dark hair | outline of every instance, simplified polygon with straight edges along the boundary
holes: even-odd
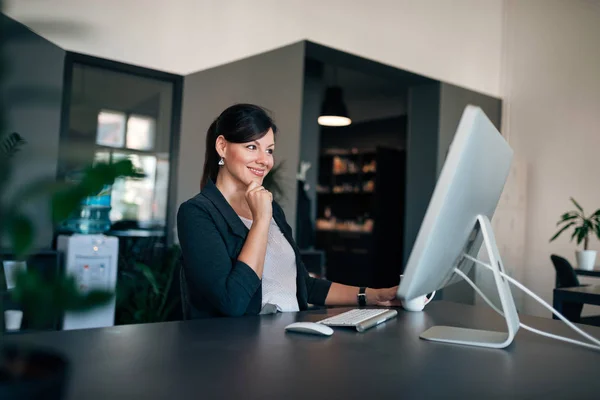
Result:
[[[209,178],[216,181],[219,169],[218,164],[220,157],[215,147],[216,140],[218,136],[223,135],[228,142],[235,143],[245,143],[260,139],[265,136],[269,129],[272,129],[273,133],[277,134],[277,128],[273,120],[265,109],[255,105],[249,104],[235,104],[222,112],[212,123],[207,131],[205,161],[200,187],[204,188]]]

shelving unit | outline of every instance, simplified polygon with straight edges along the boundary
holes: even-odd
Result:
[[[318,212],[316,246],[326,252],[327,267],[326,272],[327,278],[340,283],[358,286],[383,287],[392,286],[398,283],[402,257],[405,172],[405,151],[394,148],[379,147],[372,149],[327,149],[321,154],[319,166],[319,184],[317,188],[317,208]]]

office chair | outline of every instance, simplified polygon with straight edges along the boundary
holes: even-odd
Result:
[[[189,303],[190,305],[189,298],[188,289],[182,260],[180,258],[179,267],[179,282],[181,299],[182,313],[182,320],[189,320]]]
[[[569,261],[564,258],[557,255],[551,255],[551,260],[556,271],[557,281],[556,288],[575,287],[582,286],[574,270]],[[572,322],[600,326],[600,316],[581,317],[581,313],[583,308],[584,303],[564,303],[562,315]]]

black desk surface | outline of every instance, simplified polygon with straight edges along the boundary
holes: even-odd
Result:
[[[124,326],[110,328],[11,336],[8,341],[26,341],[58,348],[72,360],[72,375],[67,399],[204,399],[209,398],[326,399],[353,398],[430,399],[434,398],[521,399],[545,398],[584,399],[600,399],[600,380],[596,377],[600,359],[600,353],[542,337],[520,330],[513,344],[503,351],[429,342],[419,339],[418,334],[436,323],[479,328],[503,329],[503,320],[490,309],[440,301],[432,302],[422,314],[399,311],[398,317],[363,333],[337,328],[332,337],[320,337],[296,333],[284,333],[284,326],[295,321],[316,321],[346,309],[334,309],[262,316]],[[526,317],[522,321],[534,327],[577,338],[562,322],[549,319]],[[592,334],[600,338],[600,328],[585,327]]]

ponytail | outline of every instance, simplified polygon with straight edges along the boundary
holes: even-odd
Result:
[[[207,132],[206,139],[205,161],[204,166],[203,173],[200,184],[201,191],[205,186],[210,178],[215,183],[218,174],[219,168],[218,164],[219,156],[216,150],[215,146],[217,135],[217,126],[218,118],[213,121]]]

